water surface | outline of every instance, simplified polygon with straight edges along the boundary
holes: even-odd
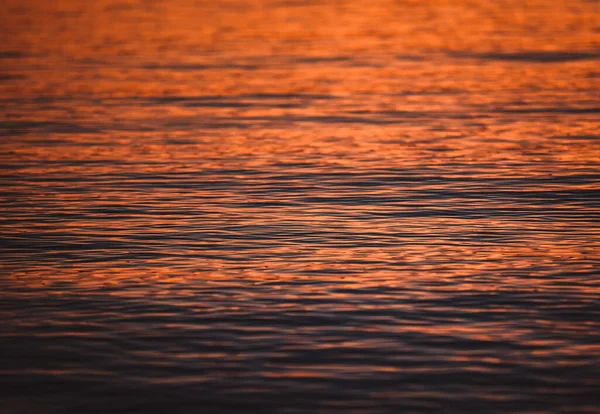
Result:
[[[8,1],[0,18],[0,212],[0,399],[5,413],[259,413],[600,412],[600,142],[599,115],[600,11],[597,1],[398,1],[150,1]]]

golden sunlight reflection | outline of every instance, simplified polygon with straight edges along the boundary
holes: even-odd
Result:
[[[0,16],[0,238],[0,343],[0,397],[10,413],[196,412],[198,407],[213,412],[446,412],[597,412],[600,268],[599,16],[598,2],[584,0],[528,1],[305,0],[181,0],[5,1]]]

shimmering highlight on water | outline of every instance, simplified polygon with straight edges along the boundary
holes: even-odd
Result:
[[[3,30],[0,39],[0,245],[0,400],[5,413],[369,412],[599,413],[600,365],[600,150],[599,111],[600,13],[597,1],[368,1],[191,1],[7,1],[0,19]]]

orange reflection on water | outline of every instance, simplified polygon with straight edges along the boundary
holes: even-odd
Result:
[[[0,17],[1,45],[0,235],[3,243],[0,317],[8,321],[0,339],[23,338],[5,371],[37,383],[43,374],[63,378],[121,378],[150,387],[177,383],[177,389],[210,389],[209,395],[243,398],[286,389],[326,399],[330,407],[368,401],[416,400],[414,407],[454,407],[457,413],[472,410],[455,402],[476,394],[484,403],[513,401],[506,413],[531,397],[528,407],[586,409],[598,382],[584,369],[597,361],[597,270],[600,263],[599,195],[598,68],[600,40],[597,3],[586,1],[386,1],[283,2],[279,1],[50,1],[7,2]],[[39,340],[38,359],[28,357],[22,346]],[[103,399],[116,393],[100,380]],[[547,394],[548,383],[560,391]],[[331,395],[329,389],[353,392]]]

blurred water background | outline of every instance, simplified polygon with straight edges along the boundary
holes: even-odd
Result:
[[[417,1],[156,0],[40,1],[5,0],[0,17],[0,400],[2,413],[427,413],[600,413],[600,99],[600,2],[583,0]]]

